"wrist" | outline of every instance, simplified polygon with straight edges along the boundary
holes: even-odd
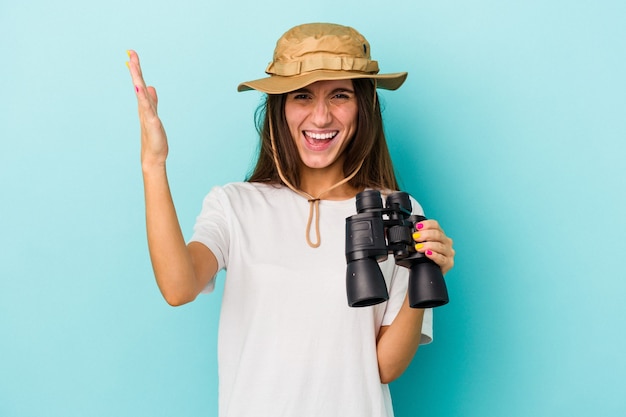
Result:
[[[164,160],[159,162],[155,161],[142,161],[141,165],[142,167],[142,172],[144,176],[159,175],[164,174],[166,170],[166,165]]]

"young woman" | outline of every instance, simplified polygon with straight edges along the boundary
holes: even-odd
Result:
[[[353,28],[331,24],[306,24],[291,29],[279,39],[265,78],[240,84],[239,91],[254,89],[268,94],[265,104],[257,116],[261,142],[258,161],[251,177],[245,182],[216,187],[206,196],[190,242],[185,242],[176,215],[166,175],[167,138],[157,113],[157,93],[145,84],[136,52],[129,51],[129,66],[138,101],[141,130],[141,157],[145,190],[148,243],[157,284],[168,303],[176,306],[192,301],[202,292],[211,292],[217,271],[227,268],[218,339],[220,416],[297,416],[386,417],[394,415],[387,384],[400,376],[410,363],[420,344],[432,340],[432,311],[410,308],[406,297],[408,269],[396,266],[392,257],[380,264],[390,294],[389,301],[370,307],[350,308],[346,301],[345,218],[355,214],[355,194],[365,189],[377,189],[384,193],[398,189],[385,139],[376,88],[396,89],[404,82],[407,73],[379,74],[378,63],[370,58],[369,42]],[[452,243],[435,220],[419,222],[414,235],[417,250],[436,262],[445,274],[454,264]],[[421,207],[412,199],[414,213],[421,214]]]

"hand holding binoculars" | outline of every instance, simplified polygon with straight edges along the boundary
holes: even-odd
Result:
[[[412,237],[416,224],[427,218],[411,214],[412,208],[409,196],[406,192],[393,192],[386,197],[386,207],[383,208],[381,194],[376,190],[366,190],[356,195],[356,204],[357,214],[346,218],[346,247],[345,252],[347,263],[346,280],[348,303],[351,307],[371,306],[385,301],[389,298],[387,287],[378,263],[387,259],[389,253],[394,254],[395,264],[410,269],[408,291],[409,303],[412,308],[428,308],[441,306],[449,302],[446,285],[440,268],[436,263],[414,248],[415,243]]]

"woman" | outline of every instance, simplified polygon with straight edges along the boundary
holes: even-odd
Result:
[[[404,81],[407,73],[379,74],[377,62],[370,59],[369,43],[353,28],[331,24],[306,24],[291,29],[279,39],[265,78],[240,84],[239,91],[254,89],[268,94],[258,121],[261,140],[260,155],[249,181],[214,188],[206,197],[190,242],[186,244],[179,226],[168,185],[165,167],[168,148],[165,132],[157,114],[157,91],[144,83],[137,54],[129,50],[129,66],[137,95],[142,139],[141,157],[145,190],[148,242],[157,284],[169,304],[180,305],[194,300],[200,292],[211,292],[217,271],[227,268],[218,339],[220,416],[360,416],[385,417],[393,415],[388,383],[402,374],[420,345],[432,339],[432,311],[410,308],[406,298],[408,270],[395,265],[392,259],[379,263],[391,296],[387,302],[370,307],[348,308],[345,292],[345,218],[355,213],[355,194],[369,187],[387,192],[398,188],[385,140],[376,88],[397,89]],[[445,274],[453,265],[454,253],[452,242],[433,219],[419,223],[414,237],[417,250],[436,262]],[[421,207],[413,200],[414,212],[421,214]]]

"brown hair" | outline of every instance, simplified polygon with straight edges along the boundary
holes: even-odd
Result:
[[[353,139],[345,150],[346,156],[343,169],[345,177],[350,175],[358,166],[362,160],[363,164],[356,176],[349,181],[350,185],[358,189],[369,188],[393,190],[399,189],[384,133],[381,111],[375,85],[370,79],[352,79],[358,106],[358,117],[356,133]],[[259,155],[254,169],[247,181],[282,184],[273,157],[270,133],[269,119],[271,116],[274,135],[280,166],[286,179],[296,187],[301,186],[298,167],[300,158],[287,124],[284,108],[287,94],[268,94],[264,103],[260,105],[255,114],[256,123],[260,138]]]

